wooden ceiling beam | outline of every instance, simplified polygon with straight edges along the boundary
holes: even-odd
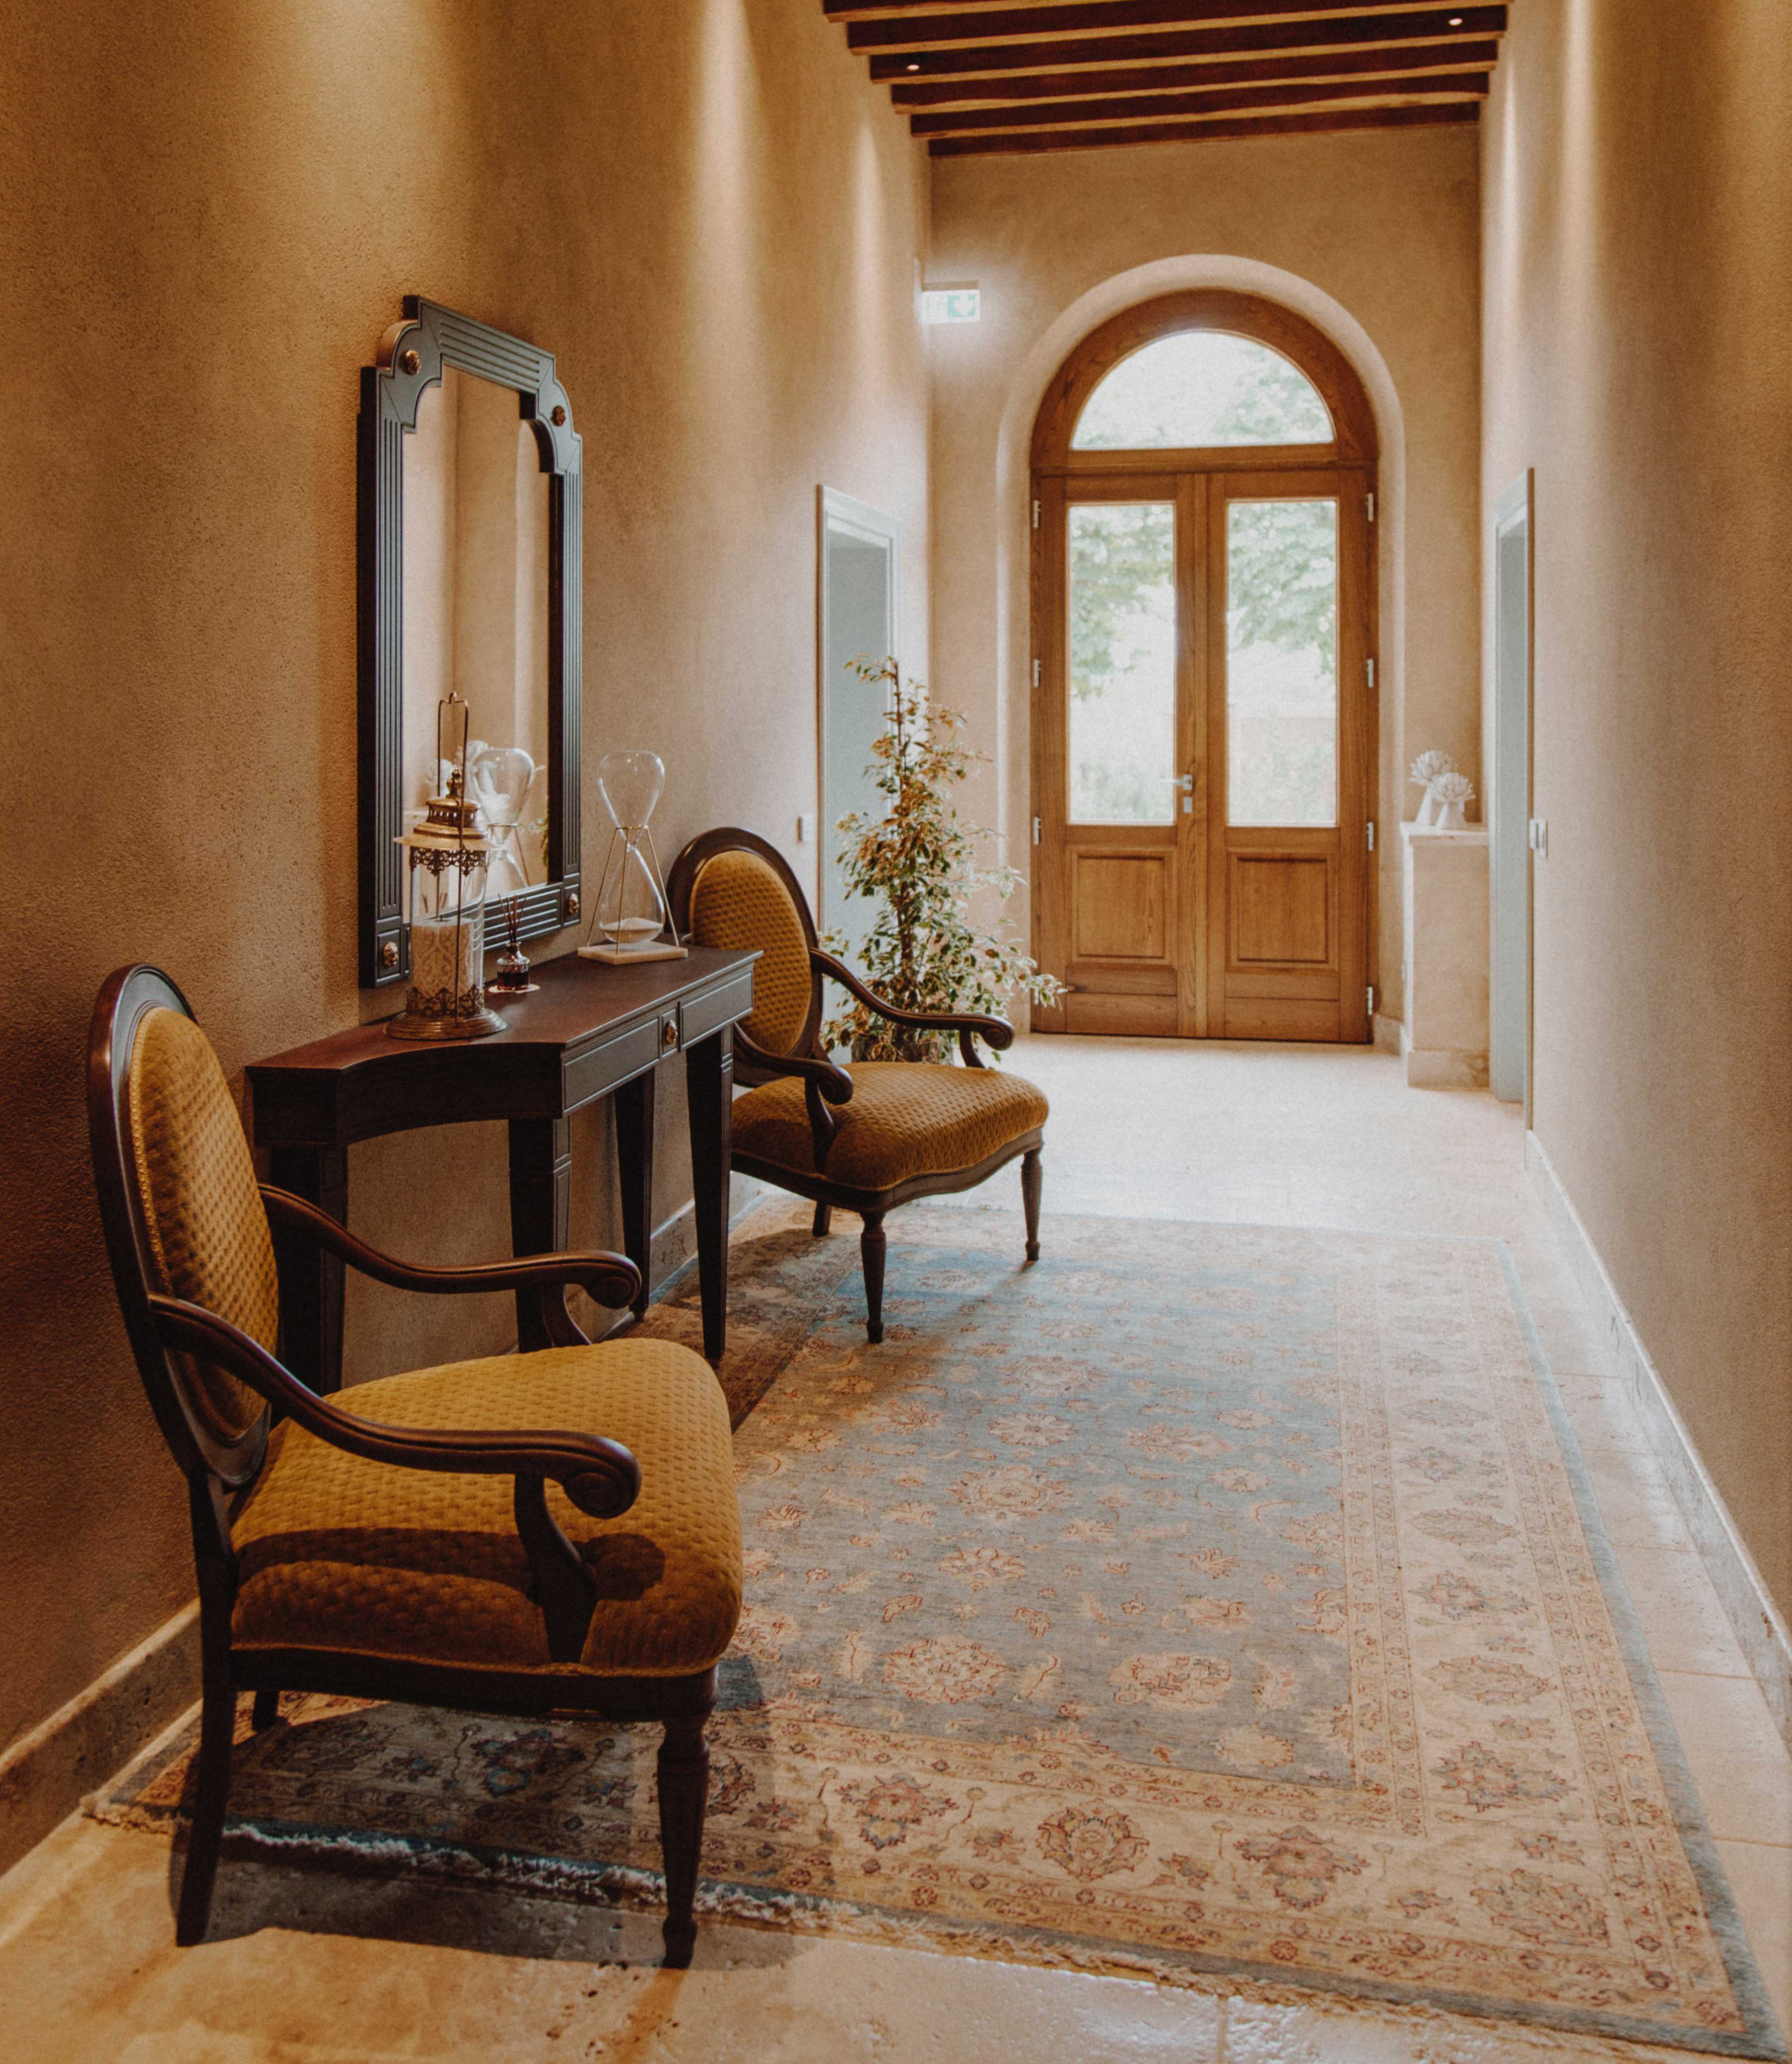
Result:
[[[1163,32],[989,45],[929,51],[914,56],[878,52],[868,60],[872,79],[887,83],[915,78],[962,77],[1095,67],[1107,68],[1189,59],[1348,48],[1376,48],[1479,39],[1504,34],[1508,22],[1505,5],[1470,5],[1415,13],[1390,13]]]
[[[943,137],[929,139],[928,151],[933,158],[1021,154],[1181,141],[1214,140],[1477,123],[1480,114],[1479,100],[1359,111],[1344,109],[1315,113],[1262,115],[1158,124],[1126,124],[1067,131],[965,137]]]
[[[1385,107],[1484,98],[1489,88],[1486,73],[1436,75],[1420,81],[1355,80],[1314,85],[1268,85],[1129,97],[1034,103],[1022,106],[916,114],[910,119],[914,135],[989,135],[1189,119],[1230,113],[1258,112],[1371,102]]]
[[[848,23],[848,46],[856,51],[919,51],[956,47],[970,42],[1108,35],[1143,29],[1262,25],[1276,22],[1347,17],[1355,14],[1422,10],[1436,0],[1048,0],[1048,4],[994,10],[959,6],[948,12],[910,12]]]
[[[891,87],[892,102],[904,108],[1058,99],[1077,95],[1115,95],[1271,82],[1318,82],[1368,75],[1397,78],[1454,71],[1492,70],[1497,60],[1499,43],[1490,39],[1464,43],[1424,44],[1407,48],[1312,53],[1090,71],[1080,71],[937,80],[898,79]]]
[[[1039,6],[1041,0],[822,0],[823,11],[829,20],[844,24],[860,20],[887,20],[900,14],[967,13],[975,10],[990,14]],[[1340,0],[1340,4],[1349,4],[1349,0]]]

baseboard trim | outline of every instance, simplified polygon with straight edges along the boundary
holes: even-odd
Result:
[[[1792,1634],[1767,1587],[1565,1187],[1535,1133],[1526,1133],[1526,1164],[1578,1284],[1614,1350],[1621,1373],[1684,1519],[1779,1730],[1792,1748]]]
[[[1462,1050],[1420,1049],[1413,1045],[1404,1023],[1399,1026],[1399,1046],[1408,1086],[1418,1088],[1485,1090],[1489,1083],[1489,1056],[1485,1053],[1473,1053]]]
[[[53,1830],[89,1794],[121,1768],[193,1703],[199,1695],[200,1670],[197,1602],[186,1606],[66,1704],[0,1755],[0,1873],[9,1868]]]
[[[1403,1030],[1403,1021],[1377,1010],[1372,1018],[1372,1043],[1375,1050],[1398,1055],[1400,1052]]]
[[[655,1301],[695,1260],[696,1253],[696,1225],[694,1199],[687,1199],[654,1229],[650,1244]],[[735,1172],[730,1179],[730,1225],[736,1225],[771,1191],[767,1184]]]

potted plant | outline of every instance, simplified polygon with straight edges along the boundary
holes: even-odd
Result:
[[[888,806],[880,820],[851,812],[836,827],[849,842],[844,861],[844,890],[876,905],[876,917],[860,949],[858,973],[884,1001],[910,1011],[997,1014],[1017,993],[1049,1004],[1063,992],[1056,978],[1041,973],[1005,921],[989,929],[973,913],[980,898],[993,896],[998,909],[1023,879],[1012,866],[980,865],[977,849],[994,834],[960,822],[952,796],[980,756],[962,744],[963,717],[944,708],[928,708],[924,685],[904,681],[895,659],[852,663],[861,679],[887,687],[885,730],[874,744],[869,774]],[[860,1061],[950,1059],[954,1035],[900,1028],[854,1002],[824,1026],[824,1043]],[[843,941],[832,934],[826,943],[837,951]]]

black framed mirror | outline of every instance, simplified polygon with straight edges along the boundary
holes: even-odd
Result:
[[[436,703],[452,688],[470,704],[469,782],[498,843],[487,893],[493,910],[514,894],[526,939],[569,926],[579,917],[582,595],[582,444],[551,353],[427,300],[406,296],[404,317],[381,339],[377,364],[362,369],[359,428],[360,981],[369,988],[401,982],[409,970],[400,833],[419,817],[437,779],[433,744]]]

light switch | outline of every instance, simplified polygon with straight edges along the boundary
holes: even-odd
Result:
[[[816,836],[817,816],[815,812],[801,813],[797,819],[797,836],[799,843],[809,844],[815,842]]]
[[[1529,845],[1540,858],[1547,858],[1548,848],[1548,826],[1546,820],[1534,818],[1529,820]]]

